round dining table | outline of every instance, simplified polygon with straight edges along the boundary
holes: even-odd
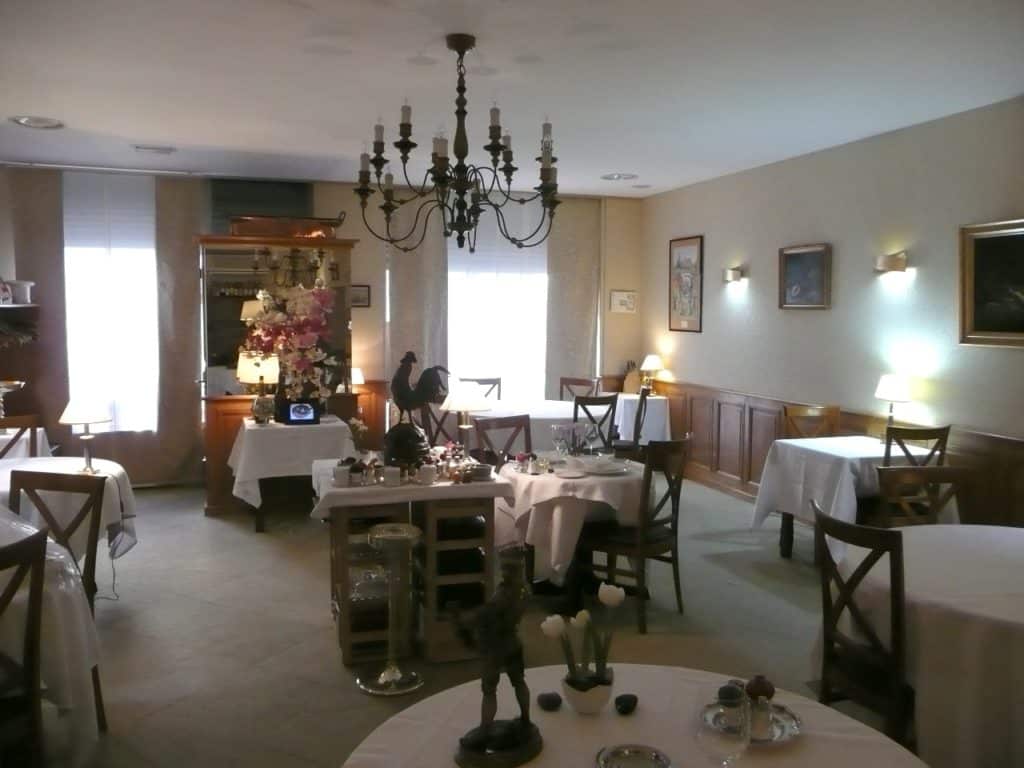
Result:
[[[561,768],[593,766],[597,752],[607,745],[638,744],[658,748],[679,768],[714,765],[695,740],[698,704],[728,677],[718,674],[689,668],[615,663],[615,693],[635,693],[640,700],[632,715],[619,716],[611,703],[595,715],[577,715],[565,702],[559,710],[545,713],[534,702],[530,713],[545,742],[541,754],[528,764],[531,768]],[[352,752],[342,768],[448,768],[453,765],[459,738],[480,721],[480,681],[473,681],[446,690],[416,703],[382,723]],[[907,750],[871,728],[807,698],[778,689],[774,701],[787,707],[802,720],[802,732],[788,743],[750,746],[739,762],[744,766],[785,766],[789,768],[860,768],[879,765],[888,768],[919,768],[926,765]],[[527,681],[534,699],[538,693],[559,690],[565,666],[547,666],[526,670]],[[499,719],[517,715],[514,693],[503,676],[498,691]]]
[[[932,768],[1024,765],[1024,529],[994,526],[960,525],[925,525],[902,528],[908,680],[915,690],[915,725],[918,753]],[[887,559],[875,565],[855,592],[855,599],[885,643],[888,639],[890,589]],[[840,570],[849,575],[866,556],[866,550],[851,546]]]

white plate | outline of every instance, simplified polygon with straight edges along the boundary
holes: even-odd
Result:
[[[580,479],[586,477],[586,472],[567,469],[559,469],[553,474],[562,479]]]
[[[613,466],[609,467],[593,467],[587,468],[587,473],[592,475],[607,476],[614,476],[627,474],[630,469],[626,466]]]

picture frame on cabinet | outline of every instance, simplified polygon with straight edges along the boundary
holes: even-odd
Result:
[[[829,309],[831,305],[831,245],[826,243],[791,246],[779,249],[779,309]]]
[[[672,239],[669,243],[669,331],[702,333],[703,275],[704,262],[703,243],[703,234]]]
[[[1024,347],[1024,219],[1007,221],[966,226],[961,228],[959,277],[960,289],[960,344]]]

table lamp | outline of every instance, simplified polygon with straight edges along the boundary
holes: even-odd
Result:
[[[353,387],[363,385],[365,384],[365,377],[360,367],[353,367],[350,371],[350,383]]]
[[[73,399],[68,404],[59,418],[59,423],[67,425],[80,425],[84,427],[84,433],[80,438],[82,442],[85,466],[79,471],[86,474],[96,474],[96,470],[92,466],[91,459],[90,444],[94,436],[88,431],[91,424],[105,423],[112,421],[108,404],[89,400]]]
[[[890,373],[881,375],[874,396],[878,399],[889,402],[887,429],[893,426],[894,420],[893,411],[894,403],[910,402],[910,383],[907,376]]]
[[[651,387],[654,376],[666,367],[658,354],[648,354],[641,363],[640,370],[642,374],[642,387]]]
[[[274,413],[274,398],[265,394],[265,386],[268,381],[276,385],[279,377],[279,361],[277,355],[263,356],[257,353],[243,353],[239,355],[236,377],[243,384],[258,386],[257,396],[253,403],[252,412],[254,420],[259,424],[267,424]]]
[[[243,302],[240,315],[240,320],[251,325],[264,310],[264,302],[260,299],[251,299]]]
[[[439,408],[443,411],[457,413],[458,430],[468,430],[473,427],[469,422],[468,413],[483,412],[491,410],[491,404],[487,401],[482,387],[474,382],[464,382],[460,381],[449,393]],[[465,431],[460,436],[459,442],[466,446]],[[450,377],[450,381],[455,377]]]

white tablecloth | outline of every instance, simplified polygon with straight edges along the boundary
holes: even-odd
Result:
[[[274,422],[263,425],[256,424],[251,418],[247,418],[238,432],[228,460],[235,477],[233,495],[258,508],[262,502],[258,480],[265,478],[310,475],[313,460],[345,457],[356,454],[350,430],[345,422],[333,416],[325,416],[319,424],[301,425],[287,425]]]
[[[665,441],[671,439],[670,420],[669,414],[668,401],[667,397],[651,395],[647,400],[647,410],[641,431],[640,444],[645,445],[651,441]],[[616,422],[621,440],[632,440],[634,424],[639,401],[639,395],[619,393],[616,414]]]
[[[629,717],[618,716],[611,702],[602,712],[591,716],[576,715],[565,702],[557,712],[544,712],[532,702],[531,718],[537,725],[545,742],[542,753],[528,764],[531,768],[570,768],[594,765],[595,754],[604,746],[628,743],[658,747],[680,768],[713,765],[694,740],[697,707],[712,687],[725,683],[726,676],[687,668],[613,663],[615,678],[613,695],[630,691],[640,697],[636,711]],[[480,681],[473,681],[449,689],[418,702],[381,724],[356,748],[343,765],[347,768],[445,768],[452,766],[459,738],[480,721]],[[911,768],[921,768],[925,764],[880,733],[844,715],[801,696],[779,690],[774,699],[796,712],[803,720],[803,733],[791,744],[762,747],[752,746],[739,762],[741,766],[785,766],[789,768]],[[560,681],[566,671],[562,665],[528,669],[526,675],[533,701],[539,692],[560,690]],[[514,695],[503,674],[498,691],[498,718],[518,716]]]
[[[626,525],[636,525],[642,489],[643,473],[642,465],[629,461],[630,472],[616,476],[588,475],[579,479],[563,479],[552,473],[533,475],[517,472],[512,462],[503,466],[499,475],[513,485],[514,503],[499,499],[495,504],[495,538],[497,546],[524,542],[534,547],[534,578],[538,580],[548,579],[560,584],[571,562],[585,521],[613,518]]]
[[[30,432],[26,430],[3,457],[5,459],[26,458],[31,457],[30,448]],[[36,430],[37,440],[37,456],[46,457],[50,455],[51,448],[45,430],[40,428]],[[13,429],[5,430],[0,428],[0,449],[4,446],[17,430]]]
[[[813,499],[818,502],[825,514],[849,522],[856,522],[857,498],[877,496],[879,491],[876,468],[883,463],[885,443],[869,436],[840,436],[835,437],[776,440],[770,449],[764,467],[754,509],[753,527],[759,527],[772,512],[779,511],[793,515],[796,519],[814,524],[809,502]],[[960,521],[954,499],[943,511],[941,522],[954,523]],[[927,450],[917,446],[908,446],[913,454],[927,455]],[[893,464],[905,464],[905,457],[893,454]]]
[[[99,662],[98,638],[77,567],[65,549],[51,540],[48,544],[43,597],[41,643],[41,679],[46,687],[45,698],[56,706],[58,718],[48,711],[43,715],[49,765],[82,765],[87,763],[97,743],[98,735],[91,671]],[[8,608],[0,625],[0,649],[16,661],[21,659],[24,636],[24,618],[28,598],[18,595]],[[0,546],[14,543],[37,530],[5,507],[0,506]]]
[[[1024,765],[1024,529],[973,525],[931,525],[903,528],[908,680],[915,689],[915,720],[919,755],[933,768],[958,768]],[[889,593],[887,557],[873,568],[855,594],[885,643],[889,641]],[[840,570],[849,575],[862,560],[867,551],[851,546]]]
[[[106,530],[109,540],[110,557],[119,557],[131,549],[137,541],[134,522],[136,514],[135,498],[129,477],[121,465],[109,460],[92,458],[93,467],[106,478],[100,523],[101,537]],[[0,460],[0,504],[9,505],[10,474],[13,469],[29,471],[78,474],[84,465],[82,457],[39,457]],[[63,520],[70,521],[80,510],[85,497],[78,494],[65,494],[43,493],[42,496],[53,513]],[[83,554],[87,543],[88,527],[84,522],[70,541],[76,554]],[[41,524],[41,519],[32,504],[23,496],[21,513],[32,524]]]

